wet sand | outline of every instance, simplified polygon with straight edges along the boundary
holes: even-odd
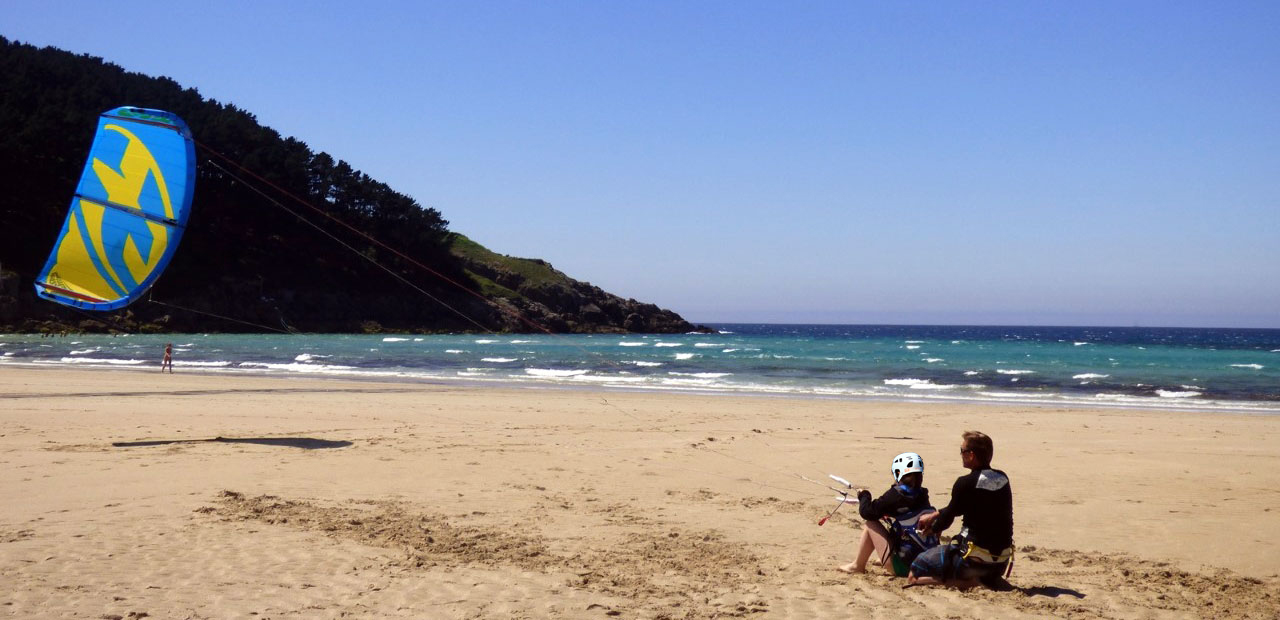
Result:
[[[453,386],[266,377],[0,367],[0,538],[0,616],[109,618],[566,617],[708,618],[713,617],[1280,617],[1280,419],[1268,416],[935,403],[930,404]],[[822,528],[815,523],[835,505],[833,492],[816,483],[832,472],[879,492],[889,485],[888,463],[899,451],[918,451],[928,464],[925,480],[936,505],[944,504],[960,468],[958,434],[967,429],[984,430],[996,440],[995,466],[1008,472],[1014,489],[1017,555],[1009,592],[900,588],[904,581],[879,574],[849,577],[833,569],[851,558],[860,527],[847,507]]]

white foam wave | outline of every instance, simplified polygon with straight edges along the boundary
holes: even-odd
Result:
[[[461,354],[466,352],[467,351],[456,349],[449,349],[444,352],[450,354]]]
[[[1012,370],[998,369],[996,373],[1007,375],[1016,375],[1033,374],[1036,372],[1032,370]]]
[[[1192,385],[1181,385],[1179,386],[1185,390],[1203,391],[1204,389],[1203,387]]]
[[[697,348],[702,348],[721,347],[726,346],[722,343],[703,343],[695,343],[693,346]]]
[[[980,374],[980,372],[979,371],[969,370],[971,371],[966,371],[965,370],[964,375],[968,376],[972,376]]]
[[[87,364],[129,365],[143,364],[146,360],[137,360],[131,359],[127,360],[103,358],[67,357],[62,357],[61,362],[65,363],[76,364],[80,363]]]
[[[1231,364],[1230,367],[1243,368],[1248,368],[1253,369],[1260,370],[1264,368],[1264,366],[1260,364]]]
[[[924,361],[927,363],[934,363],[944,361],[944,359],[942,358],[926,358]]]
[[[677,343],[659,342],[654,344],[655,347],[679,347],[683,346],[683,343]]]
[[[539,377],[557,378],[574,377],[587,374],[590,371],[584,370],[572,370],[550,369],[526,368],[525,373],[532,376]]]
[[[1199,396],[1202,392],[1194,391],[1180,391],[1156,390],[1157,395],[1163,398],[1189,398]]]
[[[408,338],[398,337],[386,337],[382,338],[382,342],[401,342],[408,341]]]
[[[306,373],[322,373],[355,370],[356,368],[352,366],[297,363],[274,363],[242,362],[237,365],[241,368],[263,368],[269,370],[277,370]]]
[[[707,379],[714,379],[728,376],[732,376],[733,373],[721,373],[711,372],[693,373],[671,372],[666,373],[671,376],[683,376]]]
[[[892,385],[909,386],[919,384],[928,384],[932,381],[924,379],[906,378],[904,379],[886,379],[882,381],[886,385]]]
[[[912,350],[919,349],[921,345],[906,345],[905,349]]]
[[[69,352],[69,355],[83,355],[99,351],[102,349],[96,347],[88,349],[80,350],[74,350]]]
[[[517,361],[517,358],[512,358],[495,357],[491,358],[482,358],[482,362],[499,363],[507,363]]]
[[[172,363],[176,366],[193,367],[227,367],[233,363],[229,361],[183,361],[179,360]]]
[[[664,365],[662,362],[640,361],[631,361],[626,363],[629,363],[641,367],[656,367]]]
[[[908,340],[904,342],[907,344],[922,344],[926,342],[927,341],[915,340]]]
[[[329,355],[312,354],[308,354],[304,353],[299,355],[295,357],[295,361],[300,362],[304,362],[309,361],[315,359],[321,359],[333,357]]]
[[[887,379],[883,381],[885,385],[903,386],[915,390],[950,390],[959,386],[948,384],[934,384],[931,380],[923,379],[906,378],[908,379]]]
[[[1092,344],[1089,342],[1073,342],[1074,346],[1082,346]]]
[[[739,351],[739,349],[733,348],[727,348],[720,351],[723,353],[730,353],[734,352]]]
[[[512,340],[511,339],[510,344],[533,344],[537,342],[533,340]]]
[[[692,359],[697,354],[691,353],[678,353],[675,355],[675,359],[680,360],[685,360]]]
[[[636,342],[624,341],[619,343],[619,346],[628,347],[634,347],[647,346],[648,343],[642,342]]]
[[[1107,378],[1111,376],[1109,374],[1089,373],[1084,373],[1080,374],[1076,374],[1071,378],[1079,380],[1086,379],[1094,379]]]
[[[499,342],[495,339],[480,339],[473,341],[477,344],[491,344]]]

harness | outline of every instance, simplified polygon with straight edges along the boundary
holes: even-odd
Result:
[[[1006,568],[1003,575],[1007,579],[1012,573],[1015,546],[1011,545],[997,553],[977,545],[967,539],[967,530],[963,530],[960,534],[952,539],[943,550],[942,562],[945,580],[955,579],[955,570],[957,563],[949,562],[953,554],[960,553],[960,560],[966,560],[978,564],[998,565],[1005,564]]]
[[[893,564],[895,572],[902,576],[906,575],[913,560],[921,553],[940,544],[937,535],[924,536],[916,529],[920,516],[926,513],[935,511],[932,507],[925,507],[918,510],[898,515],[887,515],[884,520],[893,546],[891,551]]]

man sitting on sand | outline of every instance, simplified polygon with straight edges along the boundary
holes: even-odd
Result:
[[[919,525],[927,532],[941,532],[950,526],[956,516],[963,516],[962,530],[948,545],[939,546],[922,553],[912,562],[908,585],[945,585],[967,589],[980,584],[995,588],[1000,583],[1013,554],[1012,539],[1013,525],[1012,496],[1008,477],[1005,473],[990,467],[993,451],[993,441],[987,435],[973,430],[962,433],[961,453],[963,465],[972,471],[955,482],[948,506],[937,512],[921,515]]]

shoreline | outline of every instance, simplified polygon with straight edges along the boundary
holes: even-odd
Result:
[[[193,373],[159,374],[0,366],[0,460],[12,475],[0,479],[0,493],[24,499],[0,506],[0,590],[11,592],[1,612],[17,616],[149,613],[157,618],[297,615],[603,617],[607,610],[638,617],[776,614],[785,617],[843,617],[894,607],[907,617],[1088,615],[1110,617],[1223,615],[1273,617],[1280,612],[1280,541],[1268,535],[1280,503],[1280,426],[1271,416],[1153,411],[829,400],[590,390],[474,387],[426,383]],[[943,506],[961,469],[954,448],[963,429],[984,430],[996,440],[995,466],[1010,474],[1014,491],[1017,556],[1010,593],[909,588],[882,574],[848,578],[833,569],[851,558],[860,525],[843,510],[823,528],[815,522],[834,507],[833,491],[810,482],[834,473],[880,492],[893,454],[909,450],[924,454],[933,504]]]
[[[784,390],[611,385],[605,382],[579,384],[543,379],[514,380],[418,375],[385,371],[352,372],[330,371],[313,373],[235,368],[221,369],[195,364],[188,366],[176,361],[175,366],[182,369],[178,374],[348,381],[360,381],[468,387],[478,389],[533,389],[696,395],[724,397],[749,397],[879,403],[941,404],[1052,408],[1065,408],[1075,410],[1144,410],[1179,413],[1233,414],[1267,416],[1280,415],[1280,402],[1273,406],[1248,406],[1254,403],[1274,403],[1269,400],[1247,401],[1212,401],[1213,405],[1185,404],[1185,399],[1159,399],[1148,397],[1127,397],[1132,401],[1104,400],[1095,401],[1059,395],[1062,400],[1054,400],[1054,395],[1003,398],[944,395],[914,395],[830,394]],[[62,371],[159,373],[159,364],[152,366],[149,361],[138,364],[69,364],[54,362],[0,362],[0,369],[7,367]]]

